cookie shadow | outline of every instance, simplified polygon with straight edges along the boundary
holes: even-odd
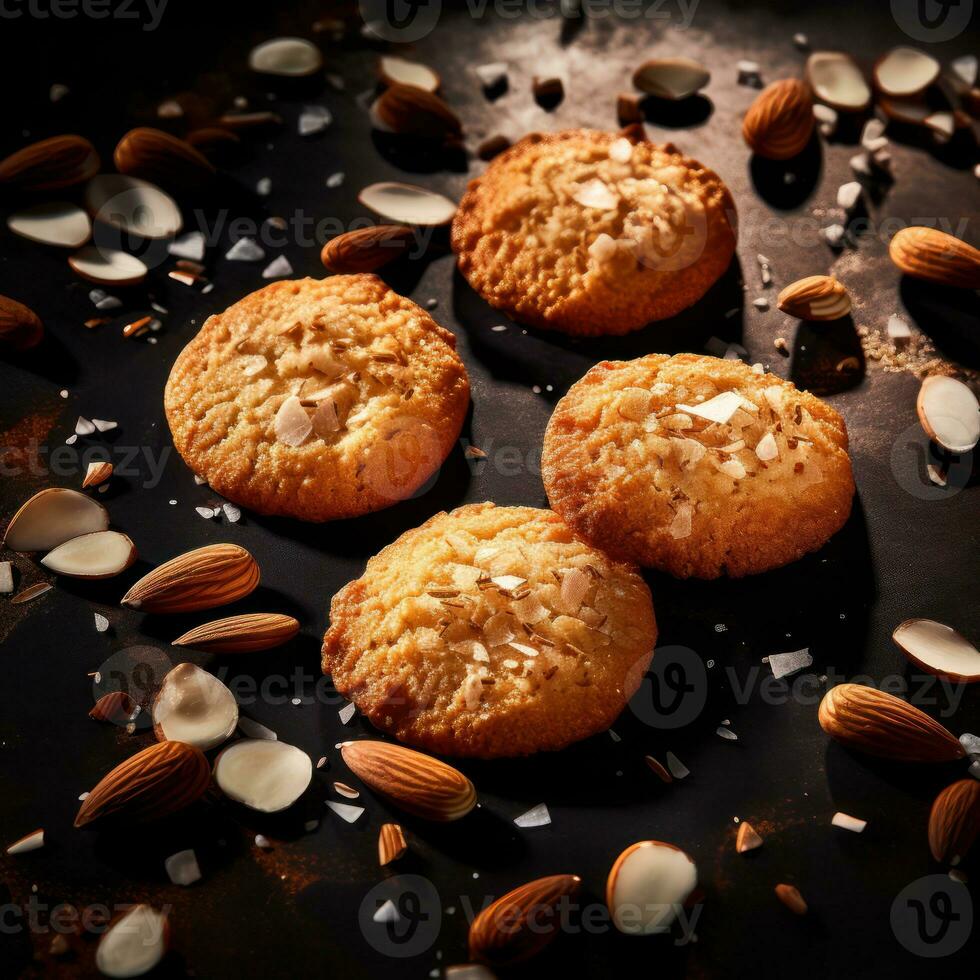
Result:
[[[750,159],[749,170],[754,190],[767,203],[782,210],[790,210],[799,206],[807,200],[817,185],[822,172],[822,149],[819,137],[815,130],[805,148],[799,155],[787,160],[772,160],[753,154]]]
[[[697,93],[680,100],[661,99],[649,94],[640,101],[640,108],[646,121],[661,127],[673,129],[697,127],[706,122],[712,114],[714,109],[713,102],[707,97]]]
[[[865,355],[852,318],[849,314],[835,321],[801,321],[795,335],[789,378],[797,387],[821,396],[836,394],[857,387],[864,378],[866,371]]]
[[[454,272],[452,298],[454,315],[467,334],[472,352],[496,378],[525,385],[541,383],[541,364],[548,364],[548,380],[555,390],[544,395],[556,400],[593,364],[602,360],[628,360],[654,352],[671,354],[701,350],[713,336],[727,343],[737,344],[742,340],[744,301],[741,267],[736,255],[727,269],[699,301],[674,317],[652,323],[636,331],[619,336],[579,337],[514,323],[475,292],[457,268]],[[516,329],[527,333],[526,343],[515,344],[512,334]],[[572,359],[555,358],[554,347],[573,355]],[[494,331],[500,324],[508,327],[503,331]]]

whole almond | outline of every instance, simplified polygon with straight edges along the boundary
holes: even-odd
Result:
[[[343,744],[341,752],[347,766],[373,789],[406,811],[422,818],[442,822],[457,820],[469,813],[477,803],[474,785],[458,770],[428,755],[400,746],[376,740],[360,740]]]
[[[162,818],[196,801],[210,785],[210,767],[204,754],[197,748],[182,742],[165,741],[152,745],[131,757],[109,772],[86,797],[75,819],[75,826],[80,827],[99,821],[116,821],[137,824]]]
[[[284,644],[296,634],[300,624],[296,619],[288,615],[267,613],[252,613],[225,618],[198,626],[173,641],[174,646],[190,647],[215,653],[250,652],[268,649]]]
[[[234,544],[214,544],[197,549],[178,556],[153,570],[133,585],[122,599],[122,605],[148,613],[181,613],[220,606],[237,600],[250,593],[257,587],[260,577],[258,565],[248,551]]]
[[[533,880],[507,893],[477,915],[469,929],[469,957],[496,966],[508,966],[530,958],[552,942],[558,933],[557,909],[562,900],[574,896],[580,888],[581,880],[577,875],[560,874]]]
[[[27,306],[5,296],[0,296],[0,342],[16,350],[25,350],[37,345],[43,337],[43,325],[38,316]]]
[[[99,721],[110,722],[116,724],[125,724],[132,720],[137,705],[128,694],[122,691],[112,691],[100,697],[89,713],[90,718]]]
[[[381,826],[378,843],[379,865],[384,866],[402,857],[407,852],[407,844],[403,830],[398,823],[386,823]]]
[[[919,709],[896,697],[873,688],[846,682],[831,688],[821,702],[818,716],[820,725],[827,734],[852,748],[875,756],[910,762],[938,762],[954,760],[965,756],[965,750],[954,735]]]
[[[89,180],[97,174],[100,166],[99,156],[91,142],[82,136],[74,135],[60,135],[34,143],[16,152],[0,162],[0,183],[27,191],[55,190],[71,186]]]
[[[969,289],[980,289],[980,250],[952,236],[932,228],[921,226],[915,226],[900,230],[890,241],[889,254],[895,265],[907,275],[945,285]]]
[[[980,781],[970,778],[960,780],[945,788],[937,797],[931,809],[928,826],[928,838],[930,850],[935,861],[955,866],[966,856],[980,831]]]
[[[325,243],[321,252],[321,262],[329,271],[342,274],[372,272],[403,256],[415,239],[415,231],[410,225],[395,224],[373,226],[344,233]]]
[[[799,280],[787,286],[779,293],[777,304],[780,311],[804,320],[817,321],[826,321],[838,319],[851,311],[851,301],[845,286],[831,276],[813,275]]]
[[[403,84],[394,84],[385,90],[375,104],[375,111],[379,119],[395,133],[418,136],[427,139],[449,143],[458,143],[462,135],[462,125],[458,117],[440,97],[417,87]]]
[[[742,131],[745,142],[757,155],[774,160],[785,160],[796,156],[802,152],[809,143],[814,126],[813,103],[810,88],[805,82],[794,79],[786,79],[771,83],[757,96],[744,117]]]
[[[205,156],[188,143],[163,131],[147,127],[132,129],[119,141],[114,152],[114,162],[120,173],[144,179],[178,193],[200,191],[209,185],[215,174],[215,168]]]

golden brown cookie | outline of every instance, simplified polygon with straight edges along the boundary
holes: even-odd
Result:
[[[657,633],[650,593],[635,567],[614,561],[580,541],[552,511],[523,507],[498,507],[486,502],[438,514],[418,528],[408,531],[368,562],[364,575],[338,591],[331,604],[331,624],[323,642],[323,670],[377,727],[410,744],[451,755],[484,757],[515,756],[556,749],[609,727],[639,685],[651,658]]]
[[[847,521],[854,491],[845,423],[838,413],[818,398],[771,374],[762,374],[739,361],[686,354],[671,357],[655,354],[625,362],[602,362],[591,369],[557,404],[544,438],[543,477],[550,504],[585,540],[619,558],[666,571],[678,577],[738,577],[782,566],[823,545]]]
[[[176,447],[190,467],[222,495],[260,513],[286,515],[314,521],[356,516],[383,508],[411,495],[440,467],[458,437],[469,403],[468,378],[453,337],[416,304],[392,291],[373,274],[277,282],[255,292],[208,320],[174,363],[166,389],[164,404]]]
[[[470,182],[452,225],[452,243],[462,273],[482,298],[522,322],[578,335],[622,334],[673,315],[697,302],[728,267],[735,249],[735,208],[729,192],[716,174],[669,146],[658,146],[636,136],[590,130],[572,130],[548,135],[531,134],[494,159],[482,176]]]

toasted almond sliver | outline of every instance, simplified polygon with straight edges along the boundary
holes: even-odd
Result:
[[[744,821],[740,824],[736,839],[736,851],[740,854],[760,847],[763,843],[763,839],[749,822]]]

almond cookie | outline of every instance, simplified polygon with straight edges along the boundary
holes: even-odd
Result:
[[[487,502],[440,513],[402,536],[370,560],[363,575],[338,592],[331,603],[331,624],[323,642],[323,670],[377,727],[410,744],[449,755],[484,757],[516,756],[560,748],[609,727],[637,688],[652,656],[657,633],[650,592],[634,566],[616,562],[580,541],[553,511],[523,507],[499,507]]]
[[[356,516],[381,509],[413,494],[440,467],[459,435],[469,402],[468,378],[453,337],[416,304],[392,291],[377,276],[367,274],[276,282],[249,295],[208,320],[175,362],[165,390],[165,408],[176,448],[194,472],[204,478],[215,491],[259,513],[291,516],[314,522]]]
[[[819,399],[772,374],[762,374],[738,361],[686,354],[671,357],[656,354],[625,362],[602,362],[591,369],[558,403],[545,433],[542,466],[544,483],[552,508],[589,542],[618,558],[666,571],[678,577],[739,577],[782,566],[822,546],[848,520],[854,491],[845,423],[838,413]]]
[[[735,209],[730,193],[717,175],[669,145],[657,147],[632,130],[622,134],[590,130],[572,130],[549,135],[531,134],[494,159],[483,175],[470,183],[452,224],[452,243],[462,273],[482,298],[524,323],[579,335],[619,335],[674,315],[698,301],[728,267],[735,250]]]

